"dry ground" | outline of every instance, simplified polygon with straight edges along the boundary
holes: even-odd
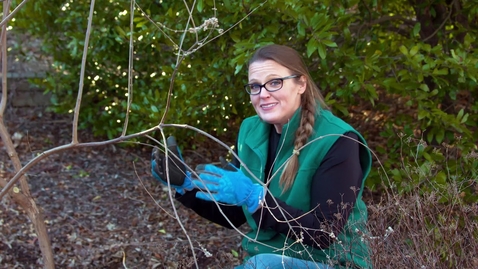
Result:
[[[54,155],[44,160],[28,172],[32,195],[43,210],[55,255],[56,268],[195,268],[190,245],[178,222],[174,217],[167,190],[151,178],[149,162],[150,148],[127,148],[116,145],[102,147],[78,149]],[[10,134],[18,133],[23,136],[16,147],[23,165],[37,154],[57,146],[69,143],[71,139],[71,120],[67,117],[54,115],[42,109],[22,108],[10,108],[6,120]],[[181,222],[191,240],[200,268],[227,268],[239,263],[240,249],[240,237],[236,231],[222,228],[202,219],[192,212],[176,204]],[[22,209],[6,198],[0,201],[0,268],[41,268],[41,256],[36,235]],[[2,143],[0,162],[2,175],[10,179],[13,170]],[[81,131],[81,143],[95,140],[87,131]],[[205,250],[213,256],[207,257]]]

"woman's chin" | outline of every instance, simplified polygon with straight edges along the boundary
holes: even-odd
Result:
[[[262,121],[263,121],[270,124],[277,124],[281,121],[276,117],[272,117],[268,115],[261,115],[260,117]]]

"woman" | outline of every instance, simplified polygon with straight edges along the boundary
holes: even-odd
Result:
[[[365,239],[367,215],[366,207],[361,198],[365,179],[371,168],[371,156],[361,135],[349,125],[332,114],[328,109],[318,88],[312,79],[300,55],[294,49],[279,45],[268,45],[257,50],[249,62],[248,76],[250,81],[245,86],[257,115],[244,120],[240,128],[237,143],[237,153],[241,162],[238,170],[231,163],[226,167],[207,165],[197,170],[199,178],[192,178],[188,171],[183,184],[173,185],[177,190],[176,199],[202,216],[225,227],[239,226],[247,222],[253,230],[242,240],[242,247],[247,255],[246,261],[239,268],[371,268],[369,252]],[[158,166],[153,159],[153,174],[158,180]]]

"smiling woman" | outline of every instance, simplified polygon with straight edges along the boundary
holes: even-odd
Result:
[[[252,104],[256,112],[261,119],[269,123],[274,125],[278,133],[282,133],[282,126],[288,122],[300,105],[300,98],[305,89],[305,77],[303,76],[288,74],[290,71],[285,67],[272,60],[252,62],[249,68],[249,79],[250,83],[247,88],[252,89],[249,92]],[[263,86],[267,90],[261,91]],[[261,80],[266,82],[261,85]],[[290,79],[285,81],[283,79]]]
[[[366,207],[361,198],[364,182],[371,168],[371,155],[362,136],[353,128],[330,112],[318,88],[313,81],[299,53],[290,47],[279,45],[268,45],[257,50],[249,62],[248,75],[249,80],[245,87],[257,115],[244,120],[239,131],[236,150],[240,160],[218,166],[210,164],[195,169],[199,177],[193,177],[189,171],[181,174],[177,185],[169,185],[177,189],[176,198],[183,204],[205,218],[226,227],[233,228],[247,222],[252,229],[242,241],[245,258],[244,263],[236,268],[329,268],[371,268],[370,253],[365,239],[367,215]],[[154,177],[164,183],[165,168],[161,164],[164,156],[153,157],[152,168]]]

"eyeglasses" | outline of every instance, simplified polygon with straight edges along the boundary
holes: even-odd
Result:
[[[254,84],[248,84],[244,85],[244,87],[248,94],[253,95],[259,95],[262,89],[263,88],[269,92],[274,92],[280,90],[283,86],[283,81],[288,79],[295,78],[299,77],[299,75],[290,75],[292,76],[288,76],[281,78],[277,78],[270,80],[263,84],[258,84],[252,83]]]

